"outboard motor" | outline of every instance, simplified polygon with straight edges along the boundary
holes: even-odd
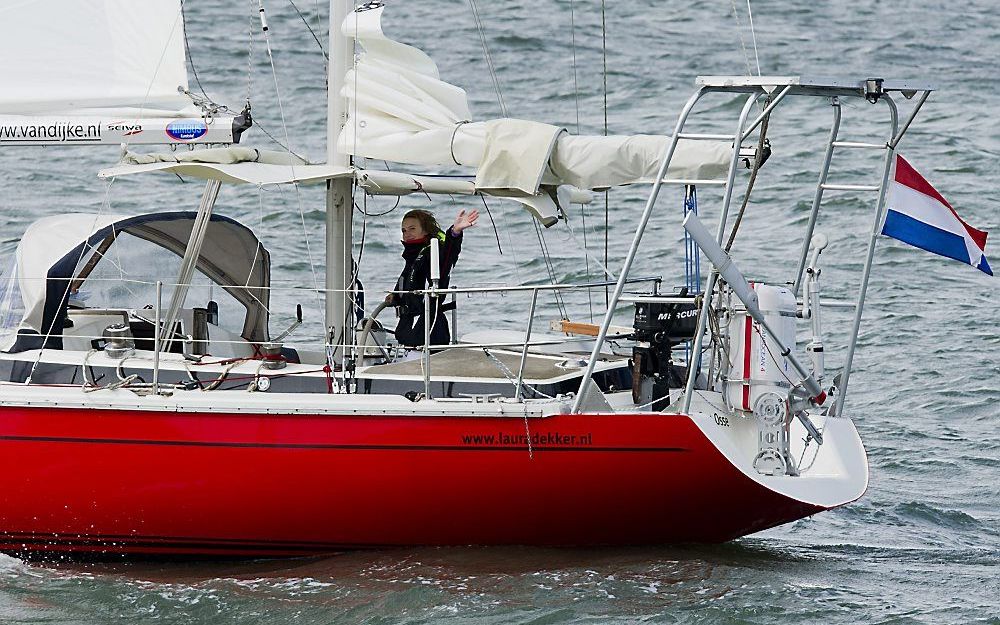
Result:
[[[683,387],[685,374],[683,368],[674,364],[672,360],[672,347],[692,338],[696,331],[698,310],[692,297],[689,302],[636,302],[633,338],[636,342],[631,360],[633,401],[640,406],[649,406],[652,411],[661,411],[669,405],[669,389]],[[682,289],[677,299],[687,299],[687,289]]]

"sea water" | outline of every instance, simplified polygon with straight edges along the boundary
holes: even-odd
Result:
[[[878,249],[847,409],[866,443],[871,469],[870,490],[855,504],[722,545],[617,549],[427,548],[348,553],[313,559],[242,562],[36,562],[0,555],[0,623],[627,623],[1000,623],[1000,409],[1000,318],[997,282],[974,269],[883,239]],[[753,4],[753,34],[744,2],[608,2],[604,17],[596,0],[546,2],[502,1],[477,6],[505,106],[511,116],[554,123],[585,134],[610,134],[669,133],[697,75],[758,73],[773,74],[908,78],[938,87],[899,148],[970,224],[998,230],[1000,22],[993,2],[798,2],[778,0]],[[249,92],[257,125],[243,143],[277,148],[262,131],[312,160],[324,160],[324,56],[305,23],[325,40],[326,8],[316,1],[291,4],[268,2],[271,56],[255,24],[257,3],[187,2],[191,58],[204,88],[213,98],[239,109]],[[94,174],[118,158],[112,149],[6,148],[0,152],[1,253],[9,254],[26,225],[41,216],[72,211],[129,213],[195,207],[203,185],[166,176],[103,183]],[[355,211],[356,252],[370,300],[392,285],[401,266],[398,223],[404,209],[431,208],[446,224],[460,208],[485,213],[469,233],[453,281],[466,285],[548,280],[528,214],[512,203],[461,198],[370,198]],[[774,154],[760,175],[732,254],[751,277],[784,282],[801,241],[833,109],[816,102],[788,102],[768,130]],[[224,188],[217,210],[251,225],[270,249],[276,285],[272,330],[284,328],[301,302],[307,319],[293,339],[314,342],[322,325],[321,305],[307,288],[322,284],[323,196],[318,188],[262,189]],[[500,104],[469,3],[452,1],[389,3],[385,32],[430,53],[443,78],[467,89],[475,119],[499,116]],[[832,241],[821,259],[824,298],[852,301],[871,228],[872,197],[830,192],[819,227]],[[597,280],[604,257],[604,196],[571,215],[571,227],[545,232],[556,281]],[[683,284],[682,197],[678,188],[665,189],[637,260],[635,275],[663,275],[667,285]],[[494,295],[460,300],[460,333],[484,327],[520,328],[527,314],[528,299]],[[608,200],[608,266],[619,268],[648,189],[613,189]],[[886,107],[845,99],[843,139],[885,141]],[[836,182],[876,185],[878,160],[853,151],[834,160]],[[848,330],[848,310],[824,309],[829,368],[841,366]],[[605,304],[602,289],[565,298],[572,318],[589,321]],[[740,105],[732,99],[718,99],[707,108],[716,132],[731,131]],[[702,188],[701,209],[709,223],[718,216],[719,195]],[[541,319],[558,318],[557,302],[540,297]]]

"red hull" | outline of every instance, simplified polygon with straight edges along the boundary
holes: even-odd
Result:
[[[529,422],[535,440],[529,457],[524,419],[367,416],[211,414],[6,407],[0,411],[0,551],[22,551],[283,556],[390,545],[612,545],[723,541],[813,514],[823,508],[790,499],[758,485],[730,464],[688,417],[673,415],[559,415]]]

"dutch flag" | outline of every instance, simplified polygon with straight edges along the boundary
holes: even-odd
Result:
[[[985,255],[987,232],[974,228],[962,220],[951,206],[902,156],[896,155],[895,172],[887,193],[887,214],[881,233],[919,248],[971,265],[992,276],[992,272]]]

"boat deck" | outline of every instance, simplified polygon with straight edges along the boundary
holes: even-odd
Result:
[[[476,378],[495,379],[516,378],[520,367],[521,354],[515,352],[494,350],[489,355],[481,349],[456,348],[442,351],[431,355],[431,375],[435,378]],[[527,380],[548,381],[578,376],[582,368],[579,360],[571,358],[528,354],[525,361],[523,376]],[[392,377],[423,375],[423,361],[419,358],[367,367],[359,371],[359,377],[385,376]]]

